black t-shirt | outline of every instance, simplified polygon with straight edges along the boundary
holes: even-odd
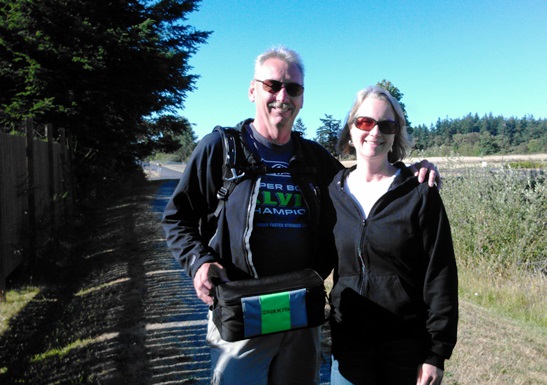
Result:
[[[312,241],[308,210],[300,192],[289,173],[282,172],[274,173],[261,176],[258,199],[256,205],[250,242],[252,253],[252,261],[259,276],[271,275],[308,267],[311,259]],[[292,141],[280,146],[268,141],[252,127],[247,132],[258,156],[270,167],[283,169],[288,167],[289,161],[293,154],[294,148]]]

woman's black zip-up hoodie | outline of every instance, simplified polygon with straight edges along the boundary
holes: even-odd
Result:
[[[329,188],[330,196],[334,209],[332,220],[334,238],[338,255],[338,265],[335,270],[334,285],[330,296],[331,306],[331,324],[333,336],[333,354],[344,353],[358,354],[363,344],[372,341],[386,341],[412,338],[423,339],[427,352],[425,361],[443,369],[444,360],[449,358],[456,343],[458,315],[457,272],[449,222],[438,190],[418,181],[401,162],[396,165],[401,170],[388,190],[375,204],[366,219],[354,199],[345,191],[345,178],[354,168],[338,172]]]
[[[223,168],[225,157],[221,135],[217,132],[213,132],[204,137],[195,149],[177,186],[165,209],[162,222],[166,235],[168,245],[176,259],[185,270],[188,275],[192,277],[202,264],[208,262],[219,262],[226,268],[230,281],[257,276],[252,259],[257,257],[252,254],[249,243],[261,175],[248,172],[234,188],[220,212],[215,214],[219,201],[217,194],[223,185]],[[324,202],[321,198],[322,193],[326,195],[328,186],[334,176],[343,166],[318,144],[302,138],[297,133],[291,133],[294,146],[294,154],[289,163],[289,167],[301,172],[292,175],[294,182],[298,185],[308,209],[309,221],[312,231],[312,240],[315,251],[307,266],[316,270],[325,278],[334,266],[336,256],[333,243],[328,244],[329,237],[325,236],[326,224],[322,217]],[[239,155],[246,160],[251,157],[248,146],[238,147]],[[252,118],[238,124],[235,128],[240,133],[251,123]],[[286,266],[285,271],[292,271],[296,267]]]

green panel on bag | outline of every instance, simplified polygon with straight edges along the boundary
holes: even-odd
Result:
[[[282,293],[278,293],[260,296],[261,309],[262,313],[262,333],[265,334],[291,329],[290,295],[287,291]]]

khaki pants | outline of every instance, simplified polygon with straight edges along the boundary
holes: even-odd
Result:
[[[321,327],[317,327],[273,334],[235,342],[229,342],[222,340],[218,331],[212,320],[212,313],[209,312],[207,340],[211,348],[212,372],[211,385],[318,385],[321,360]]]

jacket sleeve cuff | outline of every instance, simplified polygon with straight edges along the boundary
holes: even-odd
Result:
[[[444,370],[444,364],[445,358],[441,356],[434,353],[430,353],[427,357],[425,361],[425,363],[432,365],[442,370]]]
[[[199,258],[197,258],[189,264],[187,274],[192,278],[194,278],[197,271],[204,263],[208,263],[219,262],[219,260],[212,255],[208,255],[197,259]]]

